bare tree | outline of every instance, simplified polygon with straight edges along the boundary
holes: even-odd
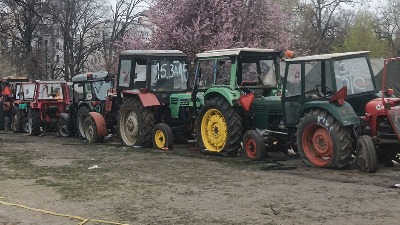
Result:
[[[1,2],[3,11],[2,16],[6,18],[6,23],[2,23],[0,32],[2,37],[4,46],[9,44],[4,42],[11,40],[11,48],[3,49],[10,57],[11,62],[15,65],[18,64],[17,73],[27,75],[33,78],[39,78],[41,71],[38,54],[33,50],[32,42],[36,35],[38,24],[41,23],[43,17],[42,5],[45,1],[37,0],[2,0]]]
[[[101,37],[101,31],[104,27],[104,10],[103,1],[99,0],[52,0],[52,4],[49,5],[53,20],[57,23],[60,28],[61,34],[63,41],[62,49],[63,53],[65,80],[70,80],[72,76],[83,71],[85,63],[90,55],[100,48],[102,40]]]
[[[113,63],[115,55],[115,48],[114,43],[126,35],[128,31],[130,25],[139,17],[143,15],[141,8],[145,2],[145,0],[117,0],[115,4],[111,9],[112,13],[112,18],[109,24],[110,28],[103,36],[103,44],[104,42],[103,51],[103,55],[108,69]]]
[[[301,51],[313,53],[324,53],[328,52],[337,37],[341,35],[341,32],[344,32],[349,18],[350,20],[349,11],[343,10],[342,6],[346,5],[350,6],[361,2],[354,0],[304,0],[299,2],[297,9],[297,14],[300,15],[297,21],[296,32],[298,41],[297,46]]]
[[[400,0],[388,0],[378,8],[375,21],[375,31],[378,37],[387,41],[388,45],[391,50],[393,55],[400,55],[400,39],[398,38],[400,34],[400,13],[399,15],[400,7]]]

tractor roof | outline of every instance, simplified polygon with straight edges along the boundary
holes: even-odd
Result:
[[[284,60],[288,62],[305,61],[310,61],[327,60],[331,59],[348,57],[349,56],[364,55],[369,53],[369,51],[357,51],[359,52],[354,52],[336,53],[328,54],[316,55],[300,57],[289,59]]]
[[[49,80],[45,81],[41,80],[35,80],[35,83],[44,84],[56,84],[67,83],[66,81],[62,80]]]
[[[76,82],[92,80],[94,81],[97,80],[104,80],[108,73],[107,71],[100,71],[96,72],[89,72],[77,75],[72,78],[72,82]],[[92,77],[90,78],[88,78],[88,75]]]
[[[244,52],[251,53],[281,53],[281,51],[279,51],[272,49],[251,48],[235,48],[233,49],[226,49],[207,51],[202,53],[198,53],[196,56],[199,58],[215,57],[228,56],[236,56],[242,53],[246,53]]]
[[[186,54],[179,50],[127,50],[122,52],[121,51],[120,55],[125,56],[166,56],[182,56],[186,57]]]
[[[4,77],[0,78],[0,80],[4,81],[13,82],[25,82],[30,80],[26,77],[10,76],[6,76],[8,77]]]

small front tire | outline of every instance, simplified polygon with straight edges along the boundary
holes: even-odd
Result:
[[[254,130],[249,130],[244,134],[243,141],[243,149],[247,158],[251,159],[258,160],[266,158],[266,150],[264,141],[262,135],[258,132]]]
[[[362,171],[372,173],[376,172],[378,169],[377,161],[377,157],[375,147],[375,145],[371,137],[366,135],[364,135],[357,138],[356,153],[356,160],[357,164]]]
[[[160,123],[154,126],[152,134],[153,134],[153,138],[152,140],[154,149],[155,148],[162,149],[166,148],[168,149],[172,149],[173,147],[173,134],[171,129],[167,124],[163,123]]]

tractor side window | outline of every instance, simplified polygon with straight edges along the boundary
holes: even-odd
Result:
[[[356,58],[340,60],[335,61],[334,66],[335,75],[337,88],[338,90],[347,85],[347,91],[348,95],[361,93],[375,90],[374,87],[370,70],[367,61],[365,57],[360,57]]]
[[[15,95],[15,99],[18,100],[23,98],[22,94],[24,93],[21,91],[21,85],[16,85]]]
[[[332,80],[332,76],[330,75],[332,75],[330,66],[330,62],[328,61],[323,62],[325,63],[325,79],[326,83],[325,85],[331,89],[333,90]]]
[[[214,60],[209,60],[205,61],[199,61],[199,67],[198,76],[200,76],[198,79],[198,87],[201,88],[208,88],[212,86],[214,82]]]
[[[39,88],[39,99],[63,99],[63,95],[61,85],[59,84],[41,84]]]
[[[216,80],[215,84],[218,85],[229,85],[230,83],[231,62],[231,60],[229,59],[219,59],[221,60],[217,60],[217,67],[216,76]]]
[[[22,85],[23,91],[23,95],[24,99],[32,99],[34,98],[35,84],[31,83],[32,84],[24,84]]]
[[[288,68],[287,80],[286,85],[286,95],[289,96],[294,96],[301,95],[301,64],[290,64]]]
[[[131,66],[131,60],[121,60],[120,65],[119,77],[118,84],[120,87],[129,87],[130,82]]]
[[[107,81],[97,81],[92,83],[92,88],[93,92],[96,96],[97,99],[101,100],[105,100],[107,96],[107,89],[108,91],[111,87],[111,82]]]
[[[76,83],[74,85],[74,99],[76,100],[80,100],[84,98],[83,88],[82,84]]]
[[[275,68],[273,60],[256,60],[258,61],[250,62],[243,62],[241,65],[241,69],[242,77],[241,86],[267,85],[272,87],[276,87],[277,82]]]
[[[305,65],[305,90],[306,94],[307,92],[315,90],[317,87],[320,91],[321,89],[320,85],[322,84],[321,75],[321,62],[317,61],[318,62],[306,62]]]

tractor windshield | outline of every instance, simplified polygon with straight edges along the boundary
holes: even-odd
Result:
[[[63,94],[61,86],[61,84],[57,83],[43,83],[38,86],[39,94],[38,99],[48,100],[49,99],[63,99]]]
[[[91,95],[99,100],[105,100],[107,96],[107,89],[108,91],[111,87],[111,82],[107,81],[94,81],[96,82],[92,82],[86,83],[85,89],[85,93],[87,97],[87,94],[91,94]]]
[[[267,86],[276,87],[277,82],[276,77],[276,70],[275,65],[273,60],[258,60],[254,61],[246,61],[241,63],[240,71],[243,79],[239,82],[241,86]]]
[[[167,60],[153,60],[151,63],[151,83],[150,83],[152,91],[166,91],[183,90],[187,90],[187,66],[185,61],[181,60],[182,61],[174,60],[169,61]]]
[[[337,89],[339,91],[342,87],[347,86],[348,95],[358,94],[360,93],[369,92],[375,90],[371,71],[370,71],[366,57],[358,57],[360,58],[355,58],[339,60],[335,60],[334,65],[335,76]]]

